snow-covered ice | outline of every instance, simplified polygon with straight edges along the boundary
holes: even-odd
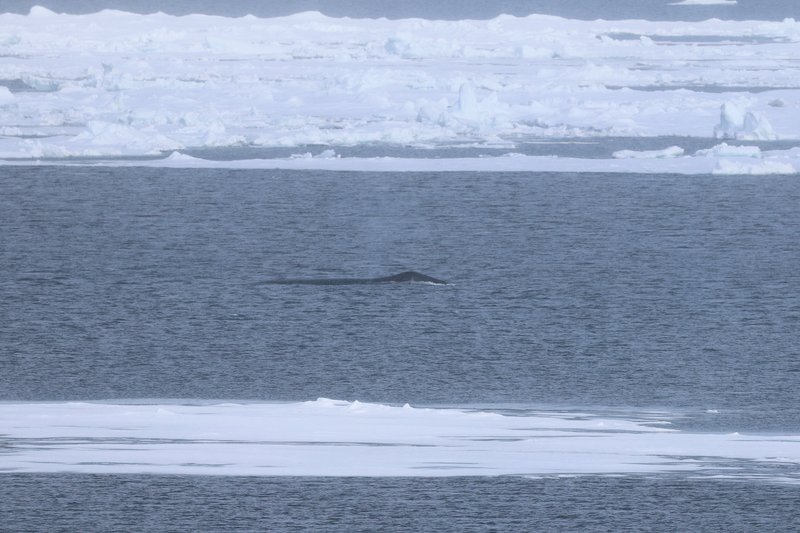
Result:
[[[684,154],[684,149],[677,146],[673,146],[660,150],[637,151],[633,150],[622,150],[613,153],[613,157],[618,159],[641,158],[647,159],[654,158],[664,158],[677,157]]]
[[[713,20],[691,23],[641,21],[582,21],[542,15],[454,21],[331,18],[312,12],[277,18],[147,15],[108,11],[86,15],[62,15],[37,6],[28,15],[0,14],[0,159],[105,158],[148,156],[197,147],[253,147],[350,146],[376,143],[416,147],[458,143],[505,146],[533,138],[690,136],[735,141],[800,139],[800,23],[790,18],[780,22]]]
[[[684,149],[676,146],[656,151],[617,151],[610,159],[594,159],[570,157],[531,156],[511,152],[499,157],[420,158],[416,157],[338,157],[334,151],[327,150],[317,155],[305,152],[282,158],[219,160],[206,159],[175,152],[162,158],[141,160],[110,159],[99,161],[82,160],[73,164],[118,167],[158,167],[181,168],[286,170],[310,170],[364,172],[548,172],[629,173],[651,174],[666,173],[692,175],[719,174],[741,174],[756,175],[800,173],[800,149],[762,151],[757,147],[729,146],[724,143],[709,149],[701,150],[692,155],[683,155]],[[54,164],[62,165],[71,163],[63,161],[32,160],[25,163],[33,165]],[[20,164],[20,161],[0,161],[0,165]]]
[[[708,6],[712,5],[716,6],[725,5],[733,5],[737,4],[737,0],[681,0],[676,2],[671,3],[671,5],[684,6]]]
[[[611,474],[653,474],[682,472],[700,476],[722,474],[739,478],[799,482],[800,435],[694,434],[670,428],[668,412],[573,412],[518,409],[509,412],[461,408],[417,408],[320,399],[312,402],[252,404],[222,403],[0,403],[0,472],[158,473],[183,474],[327,476],[409,476]]]

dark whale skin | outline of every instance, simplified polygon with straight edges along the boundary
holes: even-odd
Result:
[[[270,280],[264,283],[270,284],[291,285],[351,285],[381,283],[397,283],[418,282],[442,285],[447,285],[446,281],[435,278],[413,271],[406,271],[395,275],[385,277],[373,278],[343,278],[321,279],[282,279]]]

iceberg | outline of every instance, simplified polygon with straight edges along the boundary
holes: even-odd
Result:
[[[726,102],[721,106],[720,115],[720,122],[714,129],[714,138],[749,140],[774,140],[778,138],[767,118],[759,113],[744,110],[743,108],[732,102]]]

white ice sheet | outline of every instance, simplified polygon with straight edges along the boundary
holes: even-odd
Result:
[[[0,403],[0,472],[89,472],[285,476],[400,476],[624,474],[657,474],[712,475],[800,482],[800,435],[691,434],[669,428],[670,412],[624,412],[606,413],[518,410],[501,414],[487,410],[444,408],[416,408],[320,399],[312,402],[252,404],[218,403],[111,404],[107,403]]]

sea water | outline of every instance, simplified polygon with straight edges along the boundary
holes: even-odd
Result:
[[[589,411],[614,417],[645,410],[663,413],[674,429],[709,434],[796,435],[800,426],[795,397],[800,374],[797,340],[800,327],[798,248],[800,184],[795,176],[711,176],[508,173],[361,173],[62,167],[5,167],[0,198],[0,329],[2,366],[0,400],[18,403],[102,400],[114,404],[139,399],[196,405],[230,402],[306,401],[322,397],[416,407],[460,407],[519,417],[536,409],[564,413]],[[697,480],[697,472],[572,478],[553,475],[506,478],[254,478],[123,475],[3,474],[3,526],[16,531],[81,527],[86,515],[98,516],[100,529],[192,527],[211,530],[266,529],[269,523],[332,529],[417,528],[619,529],[613,526],[735,530],[792,527],[799,497],[796,487],[773,484],[797,478],[796,462],[776,462],[737,481]],[[370,278],[414,269],[449,284],[273,285],[264,282],[280,278]],[[0,438],[0,463],[33,447],[64,445]],[[140,439],[127,446],[152,445]]]
[[[733,482],[695,481],[682,478],[552,478],[540,480],[472,477],[425,479],[403,478],[283,478],[171,476],[91,476],[7,474],[2,477],[0,508],[4,522],[2,528],[9,531],[197,531],[216,532],[239,531],[600,531],[796,531],[799,500],[797,489],[779,485],[751,485]]]
[[[437,174],[61,168],[4,168],[2,204],[2,330],[5,365],[0,381],[3,401],[157,398],[307,400],[319,397],[419,405],[505,403],[656,407],[723,411],[744,419],[719,429],[799,430],[800,420],[794,407],[800,370],[797,341],[800,326],[798,248],[800,185],[795,177],[446,173]],[[389,275],[411,269],[448,281],[449,285],[393,284],[342,286],[271,285],[264,282],[278,278],[365,278]]]

